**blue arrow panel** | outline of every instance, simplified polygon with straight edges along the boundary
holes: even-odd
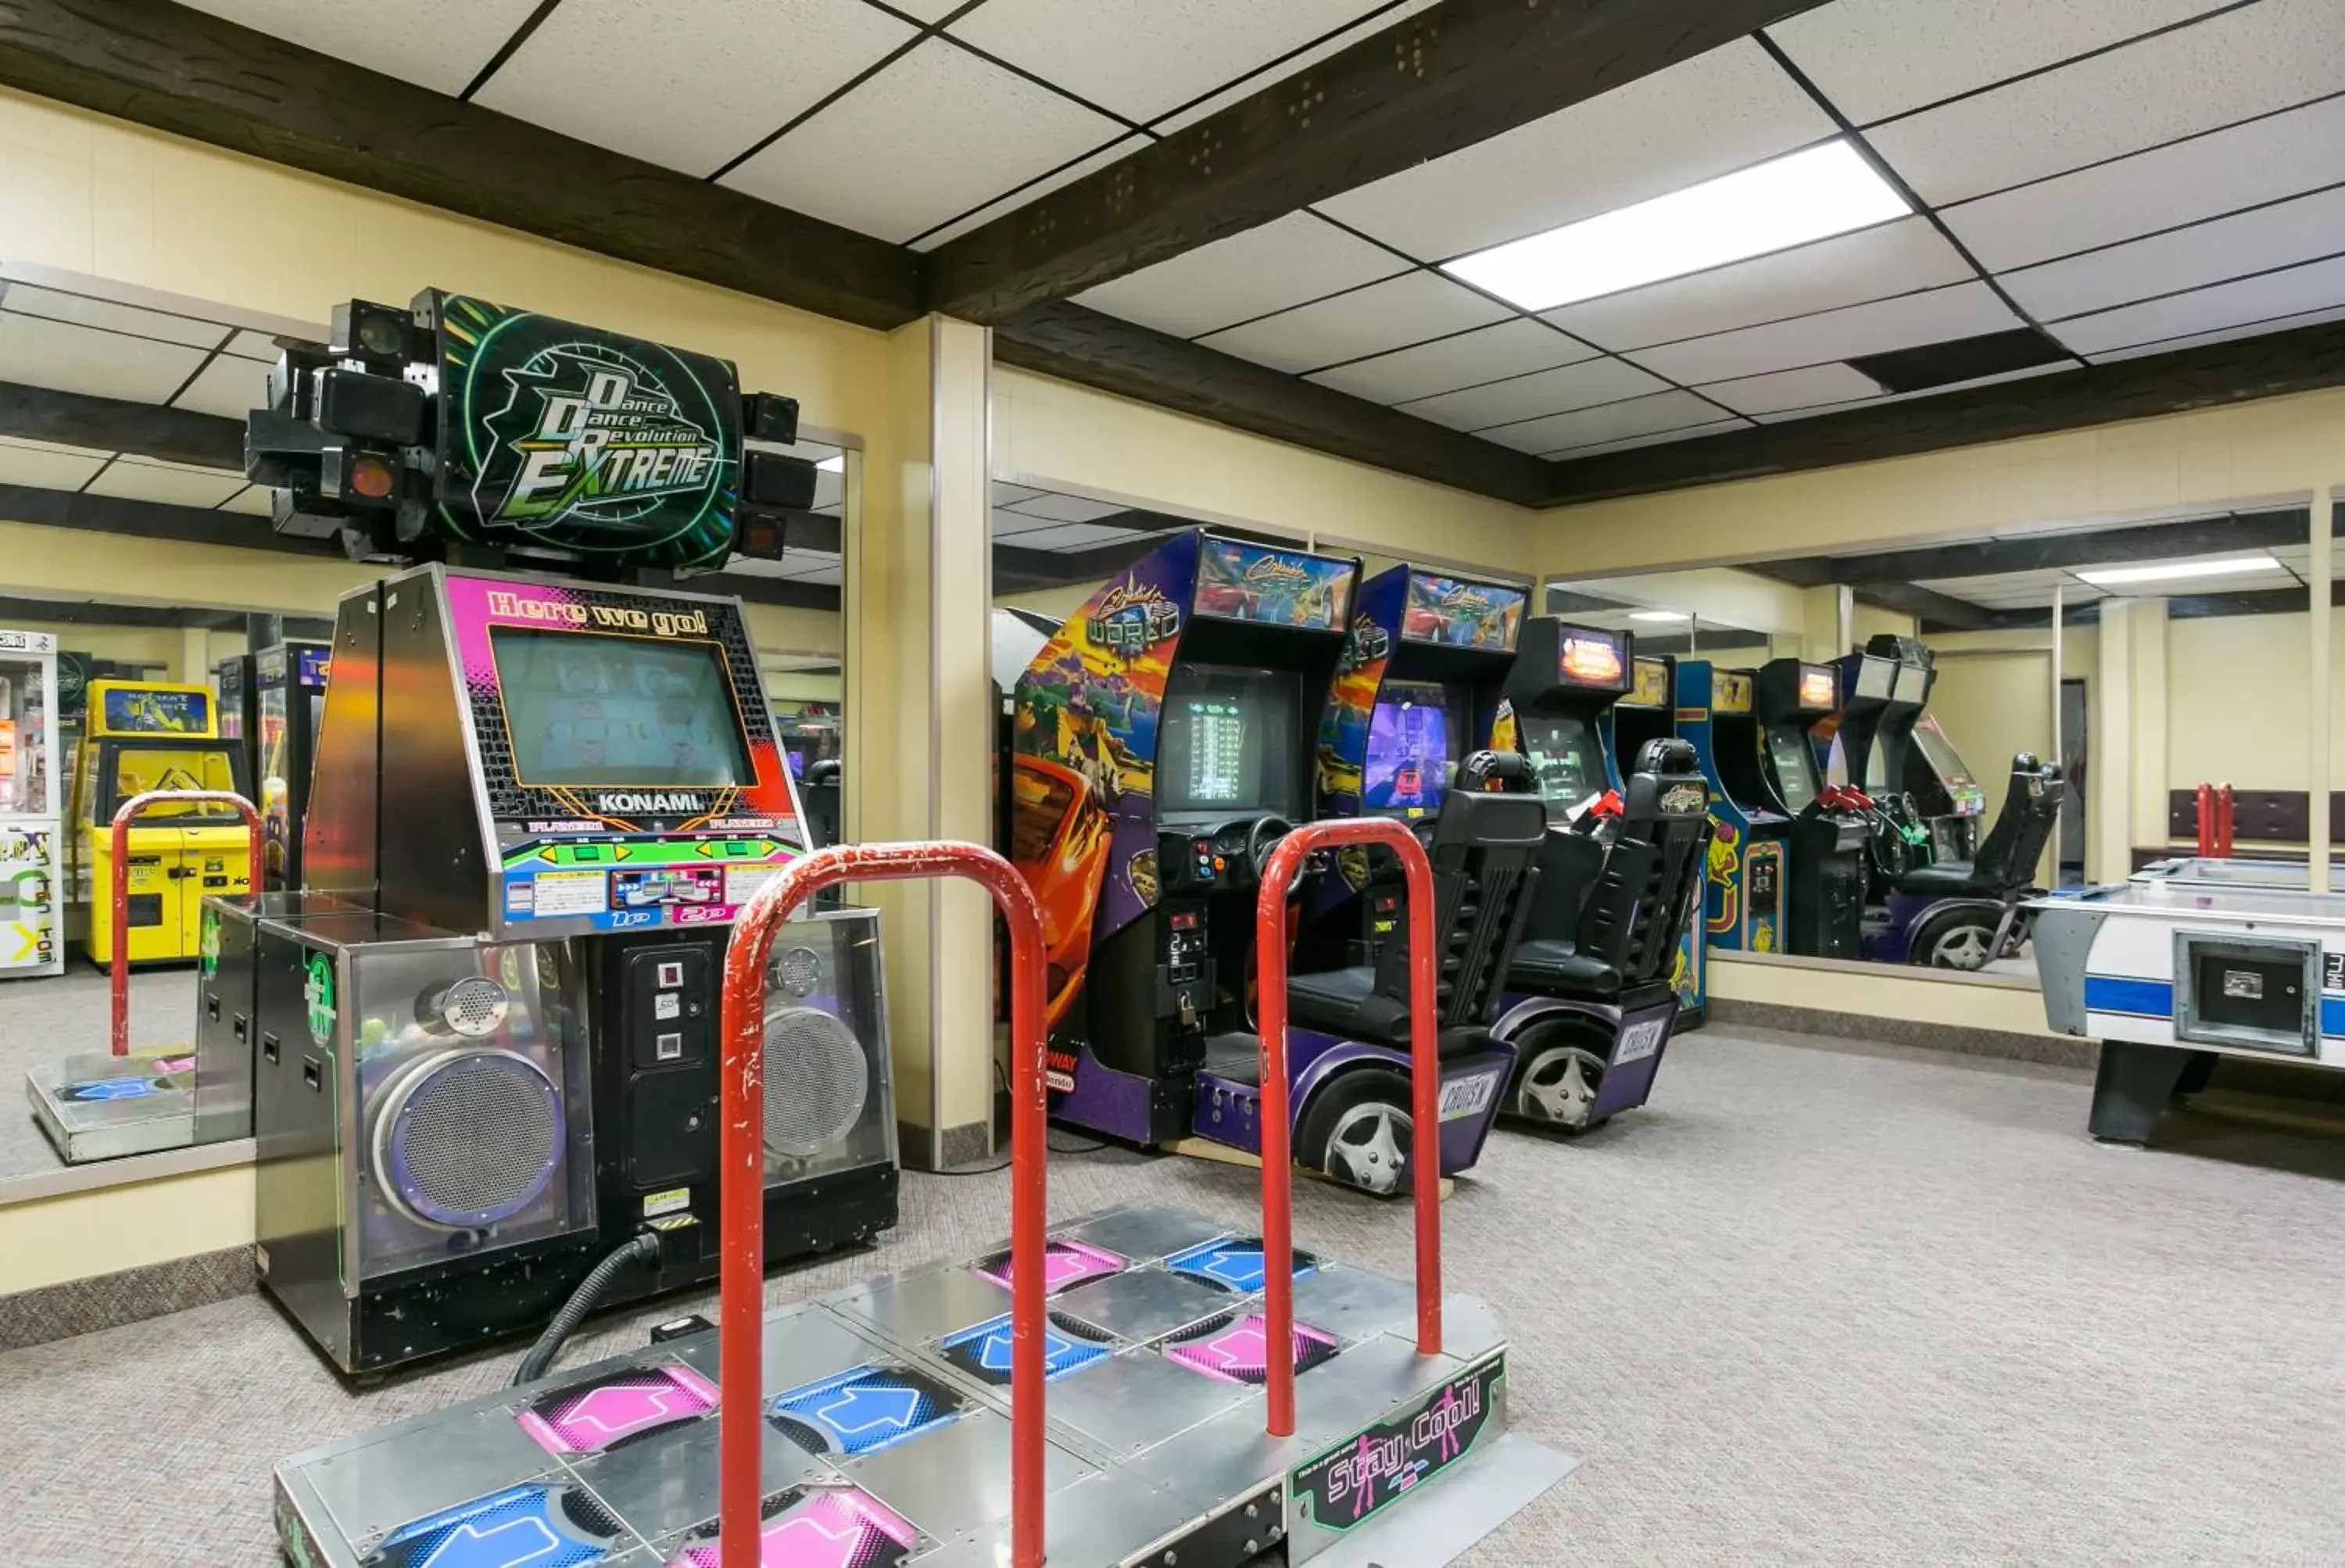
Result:
[[[809,1452],[851,1457],[875,1452],[952,1422],[965,1410],[966,1401],[938,1381],[898,1364],[862,1366],[780,1395],[769,1405],[768,1415],[776,1429]]]
[[[995,1387],[1010,1383],[1014,1348],[1010,1317],[1006,1314],[945,1338],[939,1348],[949,1361]],[[1056,1380],[1103,1359],[1110,1353],[1107,1346],[1086,1334],[1078,1334],[1066,1320],[1053,1314],[1045,1339],[1045,1377]]]
[[[371,1568],[583,1568],[609,1561],[616,1553],[621,1528],[587,1494],[545,1484],[510,1488],[408,1523],[391,1533],[369,1562]]]
[[[1228,1237],[1188,1248],[1166,1259],[1166,1268],[1175,1273],[1233,1294],[1251,1294],[1263,1288],[1266,1282],[1263,1244],[1259,1237]],[[1315,1270],[1316,1257],[1297,1248],[1293,1254],[1294,1278],[1301,1279]]]

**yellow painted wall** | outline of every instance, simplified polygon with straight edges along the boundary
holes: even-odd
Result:
[[[2169,695],[2166,762],[2171,789],[2189,789],[2201,780],[2261,789],[2302,789],[2308,787],[2309,759],[2303,718],[2309,699],[2309,618],[2304,614],[2172,620],[2167,627],[2167,677]],[[2345,727],[2331,726],[2331,779],[2345,785]],[[2345,681],[2345,638],[2332,642],[2332,693]]]
[[[0,1296],[250,1244],[253,1239],[253,1166],[244,1165],[0,1207]]]
[[[110,626],[17,619],[6,620],[5,629],[53,635],[60,649],[82,652],[97,658],[144,665],[161,665],[153,678],[178,681],[208,679],[208,667],[191,677],[184,672],[182,636],[177,628]],[[213,662],[244,650],[245,641],[241,634],[213,632],[208,636]],[[15,583],[15,561],[0,555],[0,587]]]
[[[1831,971],[1806,964],[1773,963],[1728,957],[1711,962],[1707,973],[1711,997],[1848,1013],[1861,1017],[1924,1019],[1952,1027],[2047,1034],[2041,996],[2035,990],[1966,978],[1926,979],[1897,966],[1879,965]]]

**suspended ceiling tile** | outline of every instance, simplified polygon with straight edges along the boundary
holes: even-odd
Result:
[[[1548,311],[1543,318],[1605,348],[1620,351],[1746,327],[1972,279],[1976,274],[1925,219],[1916,216],[1836,238]]]
[[[2345,306],[2345,259],[2335,259],[2056,323],[2048,330],[2079,353],[2098,354],[2123,348],[2253,324],[2281,317]]]
[[[1157,130],[1168,135],[1264,89],[1272,83],[1296,76],[1346,48],[1437,5],[1441,0],[1403,0],[1398,4],[1382,4],[1355,25],[1304,48],[1169,115],[1154,124]]]
[[[1400,412],[1456,428],[1469,431],[1637,397],[1665,390],[1667,383],[1645,372],[1617,359],[1599,358],[1399,405]]]
[[[1325,367],[1486,324],[1509,314],[1504,308],[1436,275],[1416,271],[1201,339],[1206,346],[1293,372]]]
[[[1056,520],[1031,516],[997,507],[990,513],[990,533],[995,539],[1012,539],[1022,534],[1043,532],[1061,525]]]
[[[72,447],[0,438],[0,484],[42,489],[70,491],[78,490],[99,472],[111,454]]]
[[[830,565],[810,571],[793,574],[793,580],[805,583],[836,586],[843,585],[843,567],[838,565]]]
[[[1515,320],[1312,374],[1308,379],[1339,391],[1383,403],[1399,402],[1590,359],[1596,351],[1536,321]]]
[[[205,508],[216,507],[248,487],[243,474],[224,471],[152,463],[122,457],[108,466],[86,487],[89,494],[142,502]]]
[[[904,13],[925,24],[940,23],[956,11],[964,9],[971,0],[887,0],[892,8]]]
[[[1884,300],[1832,311],[1645,350],[1633,356],[1638,362],[1686,385],[1737,378],[2008,330],[2023,324],[1983,281]]]
[[[2163,235],[2005,275],[2000,280],[2020,306],[2039,320],[2053,321],[2345,252],[2345,187]]]
[[[1742,414],[1753,415],[1877,398],[1883,390],[1868,377],[1846,364],[1835,362],[1757,376],[1707,383],[1698,389],[1706,396]]]
[[[255,361],[224,353],[211,360],[173,402],[171,406],[241,421],[251,410],[268,405],[268,382],[273,367]]]
[[[1933,204],[1949,203],[2072,169],[2345,89],[2345,7],[2333,0],[2262,0],[2257,4],[1868,131],[1871,145]]]
[[[1752,41],[1744,38],[1520,127],[1321,203],[1329,215],[1424,260],[1447,260],[1673,191],[1832,137],[1834,125]]]
[[[56,390],[156,404],[167,401],[204,361],[202,350],[0,311],[0,379]]]
[[[1096,524],[1066,524],[1052,526],[1044,531],[1025,533],[1015,537],[1014,543],[1017,548],[1073,553],[1097,548],[1105,545],[1131,542],[1138,536],[1132,531]]]
[[[257,331],[239,331],[225,351],[244,358],[253,359],[273,365],[281,353],[275,337]]]
[[[1120,115],[1145,123],[1206,95],[1379,9],[1375,0],[990,0],[949,26],[949,33]]]
[[[313,0],[188,0],[195,9],[212,13],[262,33],[453,96],[463,89],[534,10],[538,0],[374,0],[365,5],[330,5]]]
[[[2213,344],[2345,320],[2345,306],[2261,320],[2165,340],[2156,340],[2090,353],[2090,362],[2102,363]]]
[[[1076,297],[1078,303],[1177,336],[1197,336],[1407,270],[1408,262],[1307,212],[1296,212],[1097,287]]]
[[[1028,203],[1119,161],[1149,145],[1148,137],[1134,133],[1053,168],[1006,192],[998,199],[922,234],[910,242],[912,249],[926,252],[971,232]]]
[[[1672,391],[1611,404],[1566,412],[1478,433],[1480,438],[1539,454],[1718,422],[1721,416],[1718,407],[1689,392]]]
[[[1947,209],[1941,216],[1987,269],[2002,271],[2235,211],[2345,178],[2337,149],[2345,147],[2345,96]]]
[[[1973,388],[2058,373],[2078,368],[2071,362],[2062,361],[2050,364],[2039,365],[1902,394],[1876,395],[1752,415],[1761,423],[1775,423],[1841,412],[1853,407],[1873,407],[1920,399]]]
[[[1611,453],[1670,443],[1750,427],[1741,419],[1721,419],[1713,422],[1615,440],[1606,441],[1542,453],[1554,461],[1568,462]]]
[[[1043,494],[1041,490],[1000,481],[992,481],[990,486],[992,505],[998,508],[1009,505]]]
[[[1070,494],[1044,494],[1014,504],[1010,510],[1028,517],[1062,523],[1089,523],[1122,514],[1132,509],[1121,504],[1099,501]]]
[[[271,494],[269,489],[257,485],[248,485],[220,504],[220,509],[255,516],[268,517],[271,511]]]
[[[917,35],[916,27],[859,0],[773,0],[729,7],[695,25],[668,7],[641,5],[635,0],[567,0],[554,8],[477,96],[475,102],[573,137],[697,177],[713,173]]]
[[[1991,85],[2218,8],[2227,0],[1841,0],[1771,26],[1767,33],[1846,116],[1862,125]]]
[[[932,37],[844,95],[723,178],[723,183],[766,199],[888,240],[901,242],[1119,137],[1116,123],[949,43]]]
[[[758,559],[736,555],[728,558],[723,569],[728,574],[770,578],[783,578],[790,575],[785,562]]]
[[[122,333],[208,350],[220,343],[229,330],[221,323],[20,283],[0,284],[0,309]]]

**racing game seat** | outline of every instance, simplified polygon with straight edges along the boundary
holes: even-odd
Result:
[[[2042,764],[2032,753],[2021,752],[2015,756],[2006,800],[1974,860],[1942,861],[1904,871],[1893,881],[1895,892],[1934,897],[1969,897],[2005,902],[2030,886],[2065,799],[2066,785],[2056,766]]]
[[[1550,832],[1542,854],[1538,894],[1524,939],[1516,952],[1511,977],[1516,987],[1610,1001],[1625,991],[1669,978],[1688,914],[1700,891],[1711,830],[1706,785],[1690,742],[1666,738],[1645,743],[1623,792],[1619,816],[1586,812],[1570,830]]]
[[[1433,825],[1428,846],[1435,891],[1433,926],[1439,942],[1437,1020],[1444,1055],[1480,1049],[1495,1013],[1538,877],[1536,860],[1547,834],[1544,805],[1536,796],[1480,793],[1457,787],[1447,791]],[[1295,1023],[1350,1039],[1408,1047],[1409,1042],[1409,953],[1405,937],[1380,942],[1373,963],[1290,976],[1289,1012]]]

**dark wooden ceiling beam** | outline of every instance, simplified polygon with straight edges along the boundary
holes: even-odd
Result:
[[[1538,504],[1549,486],[1549,466],[1539,459],[1075,304],[1063,302],[1031,308],[995,327],[996,360],[1345,458],[1522,504]]]
[[[0,382],[0,435],[240,472],[244,463],[242,422],[197,412]]]
[[[1106,168],[1034,200],[929,254],[930,304],[949,313],[990,323],[1256,226],[1576,105],[1816,6],[1822,0],[1447,0]]]
[[[2054,569],[2069,570],[2303,545],[2308,537],[2309,514],[2301,508],[2221,515],[2201,519],[2056,534],[2032,535],[1860,555],[1807,556],[1770,563],[1755,569],[1803,587],[1841,582],[1877,593],[1884,585]]]
[[[992,550],[992,586],[996,595],[1099,583],[1153,552],[1163,542],[1157,536],[1136,536],[1131,540],[1113,542],[1081,552],[1061,552],[1019,547],[1010,541],[996,541]]]
[[[1549,504],[1571,504],[1818,469],[2177,413],[2345,385],[2345,322],[2334,322],[2084,368],[1556,464]]]
[[[0,7],[0,84],[301,169],[866,326],[893,328],[921,313],[919,258],[908,250],[695,178],[618,154],[163,0],[10,0]],[[447,280],[416,278],[416,288]]]

